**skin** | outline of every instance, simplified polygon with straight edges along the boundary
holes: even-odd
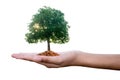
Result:
[[[98,68],[105,69],[120,70],[120,54],[97,54],[89,53],[78,51],[68,51],[66,52],[59,52],[60,55],[58,56],[40,56],[34,53],[33,54],[29,53],[20,53],[12,54],[12,56],[13,58],[25,60],[35,62],[39,64],[41,64],[49,68],[57,68],[61,67],[74,66],[82,66],[87,67]]]

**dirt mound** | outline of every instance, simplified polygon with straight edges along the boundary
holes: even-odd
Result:
[[[44,51],[46,52],[42,52],[37,55],[48,56],[59,56],[59,54],[55,52],[51,51]]]

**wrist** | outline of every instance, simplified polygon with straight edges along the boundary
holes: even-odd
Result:
[[[70,66],[79,66],[84,65],[84,54],[86,53],[79,51],[74,51],[71,53],[75,54],[73,56],[73,60],[71,62]]]
[[[89,58],[91,54],[79,51],[73,51],[74,55],[75,55],[73,61],[71,62],[71,66],[87,66],[88,65],[90,61],[89,62]]]

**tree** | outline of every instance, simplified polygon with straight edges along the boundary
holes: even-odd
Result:
[[[28,28],[29,32],[25,34],[26,38],[25,38],[27,42],[32,43],[36,43],[40,42],[47,41],[48,49],[46,50],[50,51],[51,50],[50,47],[50,43],[58,43],[60,44],[68,42],[69,40],[68,28],[69,28],[68,22],[64,19],[64,13],[63,13],[59,10],[57,10],[53,8],[47,7],[43,7],[42,9],[41,7],[35,15],[33,15],[32,22],[28,25],[29,29]]]

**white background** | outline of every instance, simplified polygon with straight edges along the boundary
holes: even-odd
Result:
[[[79,50],[87,52],[97,53],[101,53],[101,54],[105,53],[120,54],[120,1],[118,0],[1,0],[0,3],[0,80],[120,80],[120,73],[119,71],[109,70],[98,69],[82,67],[68,67],[56,69],[50,69],[38,64],[31,62],[21,60],[17,60],[10,57],[12,53],[27,52],[40,52],[46,50],[46,43],[30,44],[29,44],[25,41],[24,36],[27,31],[27,26],[31,19],[33,14],[35,14],[40,7],[47,6],[61,10],[65,15],[65,19],[69,22],[69,24],[71,27],[69,31],[70,37],[70,42],[62,45],[55,44],[51,44],[52,50],[57,51]]]

